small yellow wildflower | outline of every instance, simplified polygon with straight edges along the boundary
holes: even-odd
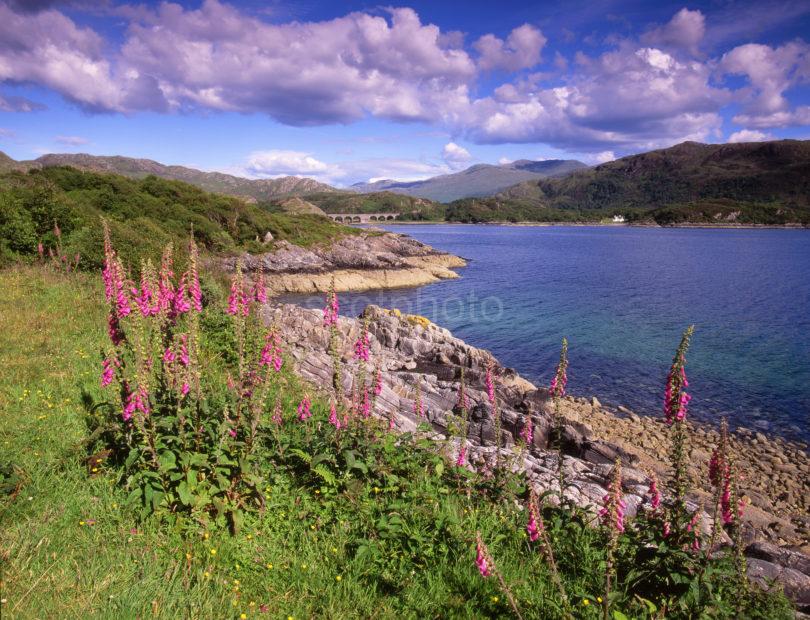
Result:
[[[210,572],[206,571],[205,573],[204,571],[204,576],[206,579],[210,578],[211,575]]]
[[[584,606],[588,606],[590,603],[589,599],[585,598],[586,599],[583,599],[582,603]]]
[[[85,524],[85,521],[81,520],[80,522],[79,520],[79,525],[82,526],[86,525]]]
[[[597,597],[597,602],[601,604],[603,601],[604,600],[600,597]]]
[[[250,601],[249,603],[249,607],[255,607],[256,605],[255,601]]]
[[[207,532],[205,532],[203,536],[205,540],[208,540],[210,536],[211,535]]]
[[[186,558],[187,560],[191,560],[192,558],[192,554],[189,552],[186,553]]]
[[[217,549],[213,548],[210,549],[210,554],[213,556],[217,554]]]
[[[267,563],[266,568],[272,570],[273,568],[273,564],[271,563]]]
[[[494,603],[498,603],[499,601],[499,597],[495,596],[492,596],[491,598],[491,602]]]
[[[252,539],[252,535],[251,534],[247,534],[246,538],[247,540],[251,540]]]
[[[301,568],[305,570],[307,568],[307,564],[306,563],[302,563],[304,564],[301,564]]]
[[[340,582],[342,580],[342,576],[341,575],[337,575],[336,577],[336,581]]]
[[[238,579],[234,579],[233,582],[234,584],[238,586],[240,582]]]
[[[244,613],[241,613],[240,615],[240,619],[245,620],[247,617],[248,616]]]

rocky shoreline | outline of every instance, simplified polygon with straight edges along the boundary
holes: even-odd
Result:
[[[470,467],[491,467],[497,451],[494,425],[485,385],[486,366],[493,364],[502,422],[500,459],[516,470],[523,470],[539,492],[556,488],[557,452],[548,448],[552,422],[552,406],[547,389],[534,386],[511,369],[501,366],[489,352],[470,346],[423,318],[370,306],[363,313],[369,321],[371,364],[380,368],[383,387],[375,405],[375,415],[392,420],[400,432],[415,431],[422,420],[429,422],[435,440],[443,443],[449,459],[460,450],[448,429],[453,426],[462,370],[471,413],[466,445]],[[810,518],[807,511],[810,494],[810,460],[805,446],[744,431],[731,439],[745,478],[742,484],[750,504],[745,512],[744,527],[750,577],[761,584],[774,579],[803,611],[810,610]],[[594,510],[602,499],[613,460],[619,456],[624,464],[623,490],[628,514],[633,514],[645,503],[650,471],[665,477],[670,434],[660,419],[607,410],[595,399],[566,397],[561,408],[566,421],[564,433],[564,468],[571,485],[564,494],[578,505]],[[264,321],[278,326],[299,376],[324,389],[331,383],[332,365],[321,312],[288,304],[264,307]],[[691,425],[691,474],[693,491],[687,500],[692,511],[711,503],[706,471],[710,453],[717,440],[717,430],[705,425]],[[341,317],[338,323],[342,343],[343,385],[347,393],[352,388],[353,345],[363,326],[359,319]],[[516,450],[518,435],[529,417],[535,428],[533,443],[523,451]],[[413,411],[418,384],[426,419],[420,420]],[[704,529],[710,528],[711,516],[704,511],[700,522]]]
[[[221,260],[221,266],[228,272],[234,271],[237,260],[241,260],[246,274],[252,278],[264,273],[268,290],[273,294],[326,292],[332,287],[339,292],[420,286],[459,276],[453,269],[466,266],[466,261],[459,257],[439,251],[406,235],[369,230],[356,235],[346,236],[327,246],[318,246],[308,249],[283,241],[276,242],[271,251],[261,254],[246,254]]]

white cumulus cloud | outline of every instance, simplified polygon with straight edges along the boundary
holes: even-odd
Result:
[[[473,159],[468,150],[453,142],[449,142],[443,147],[442,154],[442,158],[450,167],[457,168],[463,167]]]
[[[730,143],[755,142],[764,141],[775,139],[773,135],[756,130],[742,129],[729,135],[727,142]]]

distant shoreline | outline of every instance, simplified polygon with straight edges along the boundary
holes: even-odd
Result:
[[[780,225],[759,224],[687,223],[664,226],[652,223],[616,223],[586,222],[511,222],[503,221],[481,222],[474,223],[470,222],[436,221],[395,221],[385,222],[384,226],[397,225],[453,225],[476,226],[502,226],[525,227],[549,227],[560,226],[620,228],[624,227],[637,228],[648,228],[665,229],[674,228],[729,229],[733,230],[752,229],[773,229],[810,230],[810,226],[805,226],[799,223]],[[379,226],[379,223],[358,224],[363,227],[370,227]]]

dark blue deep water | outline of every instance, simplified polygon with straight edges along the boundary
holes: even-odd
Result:
[[[419,288],[341,295],[344,313],[357,315],[368,302],[424,315],[473,345],[491,350],[502,362],[538,384],[547,384],[556,363],[561,337],[569,338],[569,390],[576,395],[597,395],[604,404],[626,406],[641,414],[660,415],[664,379],[683,328],[692,323],[696,328],[687,367],[691,385],[693,416],[713,422],[726,415],[733,426],[743,426],[808,441],[810,432],[810,230],[739,230],[584,227],[530,227],[435,225],[386,227],[410,235],[441,250],[469,258],[469,266],[459,271],[461,278]],[[303,301],[310,305],[322,305],[321,297]]]

